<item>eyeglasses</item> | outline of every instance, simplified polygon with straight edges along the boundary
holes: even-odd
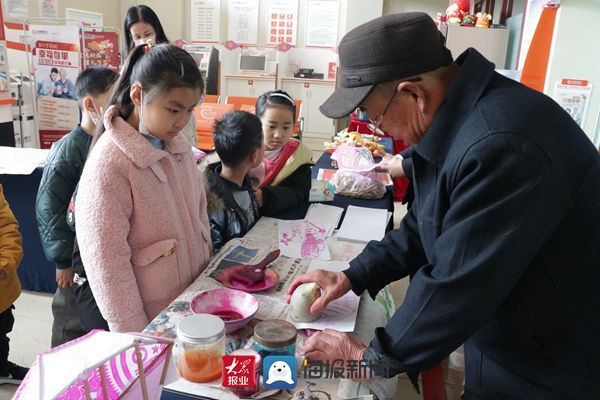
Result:
[[[380,136],[385,136],[385,132],[382,131],[379,127],[383,119],[385,114],[391,106],[392,102],[398,91],[395,89],[386,106],[383,111],[374,121],[369,118],[369,122],[370,122],[367,126],[370,131],[375,135]],[[418,82],[422,80],[419,76],[414,78],[408,79],[395,83],[397,84],[401,82]]]
[[[372,132],[374,134],[378,136],[384,136],[385,134],[379,127],[383,119],[385,114],[388,110],[391,105],[392,102],[397,93],[397,90],[394,90],[394,91],[382,113],[377,117],[374,121],[369,118],[369,122],[370,122],[367,126]]]

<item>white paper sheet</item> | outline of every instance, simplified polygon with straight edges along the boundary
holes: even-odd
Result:
[[[254,45],[258,44],[258,16],[259,4],[258,0],[229,0],[228,5],[228,40],[233,40],[239,44]]]
[[[339,5],[337,0],[309,0],[307,5],[306,30],[305,46],[310,47],[336,47],[337,43],[338,23],[338,9]]]
[[[336,228],[344,211],[344,209],[340,207],[321,204],[312,204],[309,208],[305,217],[306,220],[316,225],[324,228],[326,232],[326,237],[331,236]]]
[[[220,42],[221,12],[221,0],[191,0],[191,37],[192,43],[216,43]]]
[[[338,239],[362,242],[367,242],[371,240],[380,240],[384,237],[388,219],[388,211],[384,209],[376,209],[361,207],[349,206],[337,236]]]
[[[280,220],[278,226],[279,248],[284,256],[292,258],[307,258],[323,260],[330,260],[331,258],[326,239],[326,235],[327,231],[322,227],[316,225],[310,221],[302,220],[294,220],[288,221]]]
[[[327,306],[321,313],[316,321],[308,323],[298,323],[290,318],[289,321],[295,325],[297,329],[313,329],[317,330],[334,329],[343,332],[353,332],[354,330],[360,301],[360,297],[350,291],[340,298],[331,302]],[[313,260],[306,271],[309,272],[318,269],[340,272],[348,268],[349,266],[348,262],[338,261],[326,261],[328,262]]]
[[[25,148],[17,148],[0,146],[0,174],[25,175],[29,175],[39,166],[45,165],[48,155],[50,150],[33,149]]]

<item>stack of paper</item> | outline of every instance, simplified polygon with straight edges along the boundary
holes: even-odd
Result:
[[[387,224],[389,219],[387,210],[383,209],[376,209],[353,206],[349,206],[337,236],[338,239],[346,240],[350,241],[367,242],[371,240],[381,240],[385,234]]]
[[[304,219],[310,222],[325,229],[326,237],[333,235],[333,230],[337,228],[341,217],[344,211],[344,209],[340,207],[318,204],[312,204],[309,208]]]

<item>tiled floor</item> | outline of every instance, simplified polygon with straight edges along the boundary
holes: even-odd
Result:
[[[38,353],[48,350],[50,346],[52,320],[51,305],[52,296],[50,295],[28,292],[24,292],[16,302],[14,311],[15,319],[15,325],[13,331],[9,336],[11,340],[10,345],[11,349],[10,360],[24,366],[30,366]],[[446,369],[446,389],[449,400],[458,400],[462,391],[462,374]],[[422,396],[416,393],[407,377],[400,377],[396,395],[391,400],[421,400]],[[393,296],[397,306],[402,303],[408,284],[408,280],[404,279],[391,285]],[[17,387],[13,385],[0,385],[0,400],[6,400],[10,399]],[[394,216],[395,227],[397,227],[406,210],[402,205],[397,204]]]
[[[28,366],[32,364],[35,359],[36,355],[49,349],[50,343],[52,320],[51,306],[52,296],[44,294],[29,292],[23,292],[16,302],[14,311],[15,323],[13,330],[9,335],[10,341],[10,352],[9,359],[18,364],[24,366]],[[0,385],[0,400],[9,400],[16,389],[16,385]]]

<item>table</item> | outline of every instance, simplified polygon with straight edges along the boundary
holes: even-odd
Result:
[[[334,195],[334,200],[330,202],[324,202],[324,204],[340,207],[345,210],[340,219],[340,225],[343,220],[347,208],[351,205],[362,207],[371,208],[386,209],[393,213],[394,209],[394,192],[392,186],[387,186],[385,195],[380,199],[363,199],[353,198],[337,194]],[[317,179],[318,175],[319,169],[337,169],[336,165],[332,164],[331,155],[325,150],[312,168],[311,179]],[[287,220],[304,219],[310,203],[291,209],[274,215],[275,218]],[[391,153],[393,150],[393,142],[391,138],[382,138],[381,142],[384,146],[386,152]],[[389,230],[393,227],[393,219],[386,229]]]
[[[185,316],[190,314],[189,303],[198,292],[223,287],[215,278],[223,267],[222,263],[226,255],[234,251],[239,251],[239,246],[260,249],[259,253],[255,254],[254,259],[259,259],[271,249],[277,248],[277,219],[263,217],[257,223],[244,237],[231,240],[222,248],[199,278],[152,321],[143,333],[166,338],[174,338],[177,322]],[[254,293],[260,303],[259,311],[249,325],[227,337],[227,346],[228,351],[248,345],[256,320],[275,318],[284,319],[287,314],[286,292],[294,277],[304,272],[310,263],[310,259],[291,259],[280,256],[271,267],[278,272],[281,278],[281,283],[264,293]],[[361,297],[359,309],[354,333],[365,343],[369,343],[374,335],[374,327],[386,325],[396,308],[392,297],[387,288],[379,292],[375,301],[370,298],[366,292]],[[392,398],[397,384],[397,377],[387,379],[375,379],[365,385],[344,379],[334,380],[336,384],[332,386],[332,380],[309,380],[316,385],[311,390],[320,390],[328,394],[331,399],[341,399],[353,397],[358,393],[365,393],[366,386],[381,399]],[[333,237],[328,239],[332,260],[349,261],[362,251],[365,245],[360,243],[340,241]],[[217,394],[223,395],[224,391],[220,389],[218,384],[194,384],[178,379],[173,366],[164,383],[168,384],[175,381],[200,394],[217,397]],[[300,333],[297,345],[297,357],[301,357],[302,342],[307,337]],[[297,389],[303,388],[309,383],[300,377]],[[283,393],[280,396],[270,396],[269,398],[289,398],[289,394]]]
[[[44,167],[38,167],[29,175],[14,175],[0,174],[0,182],[3,186],[5,196],[19,224],[19,228],[23,238],[23,259],[18,270],[21,285],[24,290],[52,293],[56,291],[55,265],[47,261],[42,248],[36,217],[35,202]]]

